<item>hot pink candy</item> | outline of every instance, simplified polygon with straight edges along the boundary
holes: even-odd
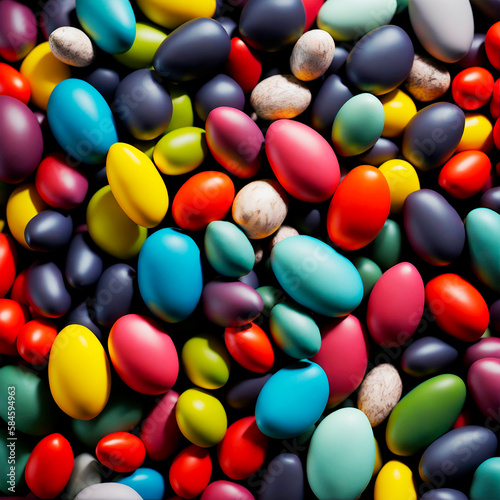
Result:
[[[201,500],[255,500],[255,497],[244,487],[238,484],[228,481],[220,480],[212,483],[206,488],[201,497]]]
[[[473,363],[469,370],[468,377],[468,385],[477,406],[484,415],[500,422],[500,359],[496,358],[483,358]]]

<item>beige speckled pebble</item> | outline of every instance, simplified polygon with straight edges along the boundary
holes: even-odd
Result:
[[[373,427],[377,426],[387,418],[400,399],[402,391],[402,382],[398,372],[395,367],[389,364],[381,364],[370,371],[362,383],[358,395],[358,408],[365,413]]]
[[[323,30],[319,29],[315,29],[307,32],[297,41],[292,52],[290,60],[290,65],[292,72],[297,79],[304,81],[309,81],[317,79],[325,73],[329,67],[334,57],[335,45],[334,41],[330,34]]]
[[[427,102],[435,100],[439,98],[446,93],[450,86],[451,80],[449,72],[443,64],[436,60],[428,56],[420,55],[415,54],[412,68],[409,76],[404,83],[405,87],[414,98],[423,102]]]
[[[258,180],[250,183],[243,187],[237,194],[233,202],[232,211],[233,218],[250,239],[260,239],[268,237],[276,231],[282,224],[287,214],[288,208],[288,201],[285,192],[277,182],[272,180]]]
[[[299,235],[298,231],[294,228],[286,225],[282,225],[274,235],[270,243],[270,252],[276,244],[285,239],[289,237]]]
[[[292,75],[275,75],[264,80],[255,87],[251,94],[250,101],[258,116],[263,119],[272,120],[287,118],[294,118],[303,112],[309,105],[311,101],[311,93],[307,86]]]
[[[62,62],[75,67],[85,67],[90,65],[94,58],[94,50],[90,38],[82,31],[76,28],[68,26],[64,26],[56,29],[49,35],[49,46],[53,55]]]

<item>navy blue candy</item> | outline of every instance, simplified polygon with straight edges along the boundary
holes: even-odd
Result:
[[[120,82],[120,77],[116,71],[108,68],[97,68],[88,75],[86,76],[85,80],[90,84],[108,101],[112,99],[117,88]]]
[[[487,191],[481,196],[480,203],[482,207],[488,208],[500,214],[500,186],[492,188]]]
[[[458,357],[458,352],[455,348],[435,337],[427,336],[418,339],[409,346],[405,351],[402,357],[401,362],[402,369],[410,375],[417,377],[427,376],[439,372],[455,361]]]
[[[67,325],[76,324],[84,326],[93,332],[96,337],[100,340],[102,340],[102,334],[100,328],[96,325],[94,321],[95,317],[94,310],[89,308],[88,302],[89,301],[85,300],[69,313],[67,319]]]
[[[226,398],[229,405],[234,408],[238,409],[245,408],[255,403],[262,388],[271,376],[270,373],[261,377],[248,379],[242,381],[233,386],[227,393]]]
[[[421,500],[469,500],[467,496],[463,493],[455,489],[443,488],[438,489],[432,490],[424,494],[421,498]]]
[[[303,467],[300,459],[297,455],[290,453],[282,453],[271,460],[264,475],[260,489],[259,500],[304,500],[304,478]]]
[[[94,249],[93,244],[87,233],[77,233],[73,238],[69,246],[66,258],[65,275],[68,282],[73,288],[83,288],[95,284],[101,275],[103,268],[103,262],[101,257]]]
[[[389,160],[398,158],[399,154],[399,149],[397,145],[393,142],[388,139],[384,138],[379,138],[373,147],[359,157],[362,163],[375,166],[379,166],[383,163]]]
[[[44,251],[51,251],[59,249],[67,245],[71,238],[73,231],[73,222],[70,215],[64,215],[56,211],[50,210],[46,210],[39,213],[29,221],[26,226],[24,235],[26,242],[33,250]]]

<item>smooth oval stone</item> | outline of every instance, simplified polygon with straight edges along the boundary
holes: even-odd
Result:
[[[144,244],[139,255],[138,268],[138,282],[141,295],[144,301],[150,310],[164,321],[171,322],[178,322],[187,318],[195,309],[201,296],[203,283],[199,249],[194,241],[190,237],[175,229],[169,228],[159,230],[149,237]],[[169,287],[164,287],[162,283],[170,283]]]
[[[409,75],[412,67],[414,54],[413,44],[404,30],[397,26],[388,25],[379,27],[368,33],[355,45],[346,62],[346,74],[349,81],[363,92],[368,92],[378,95],[386,94],[400,85]]]
[[[413,250],[424,260],[428,263],[437,266],[445,266],[456,260],[461,255],[465,242],[465,228],[459,215],[443,196],[436,192],[428,189],[421,189],[410,194],[406,199],[404,207],[404,224],[407,237]]]
[[[363,283],[363,298],[368,297],[377,281],[382,275],[382,271],[378,265],[372,260],[366,257],[355,257],[352,261],[360,275]]]
[[[272,459],[267,467],[263,477],[259,492],[258,500],[304,500],[304,473],[301,461],[297,455],[290,453],[282,453]]]
[[[330,34],[323,30],[316,29],[306,32],[296,43],[293,49],[290,59],[290,67],[294,76],[303,81],[309,81],[317,79],[325,73],[329,68],[334,56],[335,44]]]
[[[500,358],[500,338],[496,337],[490,337],[481,339],[466,350],[464,358],[464,362],[468,367],[477,360],[485,358]],[[490,309],[490,317],[491,315],[491,307]]]
[[[443,0],[438,5],[429,0],[409,0],[408,6],[411,23],[414,31],[423,47],[433,56],[444,62],[451,63],[458,61],[467,55],[472,44],[474,33],[474,20],[470,2],[466,0]],[[458,32],[456,26],[462,26]]]
[[[263,301],[259,294],[250,286],[239,281],[231,282],[223,282],[214,281],[207,283],[204,287],[202,297],[203,310],[207,318],[212,322],[223,327],[234,327],[243,326],[253,321],[259,316],[263,309]]]
[[[287,238],[279,242],[273,249],[271,253],[271,263],[272,269],[278,281],[287,294],[303,306],[308,308],[317,313],[332,317],[344,316],[356,308],[362,300],[363,292],[363,285],[360,276],[353,264],[326,244],[314,238],[302,235]],[[331,283],[343,283],[342,289],[331,286]]]
[[[374,500],[381,500],[390,497],[408,500],[416,500],[417,496],[415,487],[415,483],[411,469],[404,464],[398,461],[391,460],[385,464],[377,475],[374,490]]]
[[[133,8],[127,0],[76,0],[76,14],[80,23],[85,31],[103,51],[113,54],[118,54],[126,52],[131,48],[134,42],[136,34],[136,22]]]
[[[500,292],[500,261],[497,250],[500,243],[500,214],[493,211],[487,208],[477,208],[470,212],[465,219],[465,225],[472,267],[476,275],[483,283],[496,292]]]
[[[26,5],[17,1],[8,0],[0,3],[0,56],[7,60],[12,62],[21,60],[35,47],[37,38],[37,22],[33,11]]]
[[[91,305],[89,298],[81,303],[67,315],[67,325],[75,324],[79,325],[84,326],[90,330],[100,340],[102,340],[102,334],[99,326],[95,324],[95,314]]]
[[[73,468],[70,478],[63,492],[63,496],[69,500],[73,500],[77,494],[81,492],[85,488],[94,484],[99,484],[101,481],[100,467],[98,461],[93,456],[88,453],[83,453],[75,457]]]
[[[139,495],[136,491],[129,486],[114,482],[112,483],[102,483],[89,486],[83,489],[73,500],[101,500],[105,498],[107,500],[143,500],[143,497]]]
[[[44,251],[51,251],[59,249],[67,245],[71,239],[73,232],[73,222],[70,215],[64,215],[58,212],[51,210],[46,210],[41,212],[31,219],[26,226],[24,235],[26,242],[33,250]]]
[[[423,171],[430,170],[442,165],[453,155],[461,139],[465,126],[465,116],[462,110],[453,104],[445,102],[439,102],[426,107],[419,111],[409,122],[404,132],[402,150],[404,157],[416,168]]]
[[[326,500],[334,498],[344,498],[355,499],[365,490],[371,478],[375,463],[375,443],[371,426],[366,416],[360,410],[353,408],[343,408],[332,413],[322,420],[314,432],[310,444],[307,457],[307,478],[313,492],[319,500]]]
[[[95,284],[98,280],[102,273],[103,267],[103,262],[101,256],[95,251],[87,233],[77,233],[73,238],[70,243],[66,257],[65,272],[66,279],[71,286],[75,288],[83,288]]]
[[[399,224],[391,219],[387,219],[383,227],[371,245],[371,258],[384,270],[398,264],[401,252],[402,238],[401,230]]]
[[[416,99],[423,102],[427,102],[435,100],[443,96],[449,89],[451,82],[450,74],[445,65],[427,55],[419,54],[415,54],[413,64],[409,75],[404,84],[405,89]]]
[[[419,463],[419,473],[423,481],[439,484],[445,486],[473,472],[481,463],[495,455],[498,442],[496,435],[489,429],[475,425],[467,425],[450,431],[432,443],[424,452]],[[451,463],[455,466],[447,469],[442,466],[446,463]]]
[[[272,375],[268,374],[261,377],[244,380],[233,386],[226,394],[226,400],[231,408],[240,409],[246,408],[255,403],[262,388]]]
[[[480,465],[474,474],[472,483],[469,495],[471,500],[488,500],[500,497],[500,457],[495,457],[487,460]]]
[[[138,468],[134,473],[127,477],[119,480],[118,483],[128,486],[137,492],[143,499],[152,500],[162,500],[164,495],[165,487],[165,480],[159,472],[153,469],[147,468]]]
[[[266,382],[257,399],[255,414],[258,428],[267,436],[277,439],[286,439],[298,436],[311,427],[320,417],[326,406],[328,398],[328,380],[326,374],[320,366],[309,361],[300,361],[286,367],[277,372]]]
[[[318,27],[330,33],[335,40],[344,41],[356,40],[368,32],[380,26],[389,24],[396,11],[397,4],[396,0],[331,0],[325,2],[319,11],[317,19]]]
[[[218,480],[208,485],[208,486],[204,491],[200,499],[201,500],[232,500],[236,499],[241,500],[255,500],[255,498],[248,489],[234,482],[223,480]]]
[[[222,26],[212,19],[200,18],[186,22],[173,31],[164,41],[157,50],[153,59],[154,69],[162,76],[173,82],[178,83],[193,80],[213,73],[226,61],[231,49],[231,44],[229,36]]]
[[[498,186],[487,190],[481,197],[480,202],[481,207],[488,208],[500,214],[500,186]]]
[[[51,93],[47,109],[47,116],[51,130],[60,146],[70,155],[82,162],[94,164],[103,162],[110,146],[118,141],[117,133],[113,116],[108,105],[102,96],[93,86],[86,82],[76,79],[67,79],[58,84]]]
[[[396,406],[389,417],[386,433],[386,441],[391,452],[401,456],[408,456],[413,454],[432,443],[450,429],[458,417],[465,401],[466,393],[465,383],[458,377],[450,374],[436,376],[427,380],[408,393]]]
[[[245,42],[255,49],[273,52],[281,49],[297,41],[305,29],[306,15],[305,9],[301,0],[249,0],[242,11],[239,23],[240,32]]]
[[[365,152],[373,146],[380,137],[382,133],[384,125],[384,109],[382,104],[374,95],[367,93],[363,93],[355,96],[348,100],[341,108],[338,112],[333,123],[331,136],[333,145],[335,152],[343,156],[354,156]]]
[[[60,331],[51,348],[48,367],[49,381],[52,396],[59,407],[67,414],[73,418],[81,420],[89,420],[95,418],[104,408],[109,398],[111,387],[111,375],[108,358],[100,342],[91,331],[80,325],[70,325]]]
[[[360,162],[370,165],[379,166],[388,161],[399,157],[399,147],[394,142],[382,137],[378,139],[373,147],[359,157]]]
[[[468,500],[468,497],[463,493],[457,490],[446,488],[441,488],[432,490],[424,494],[421,498],[421,500]]]
[[[496,358],[483,358],[473,363],[469,370],[467,382],[477,406],[484,415],[496,421],[499,421],[498,410],[500,406],[500,359]]]
[[[292,75],[285,75],[278,74],[269,77],[261,81],[253,90],[250,97],[250,103],[259,117],[266,120],[275,120],[285,118],[293,118],[299,115],[306,110],[310,103],[312,98],[311,92],[305,84]]]
[[[406,373],[415,377],[423,377],[431,375],[443,370],[458,358],[458,352],[455,348],[435,337],[427,336],[415,340],[405,351],[401,359],[401,367]]]
[[[88,66],[93,62],[94,54],[92,43],[88,36],[82,31],[71,26],[65,26],[56,29],[49,35],[49,44],[52,54],[62,62],[71,66],[80,67],[84,67]]]

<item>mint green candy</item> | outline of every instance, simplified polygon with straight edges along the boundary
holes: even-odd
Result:
[[[402,236],[400,227],[397,222],[390,219],[387,219],[382,229],[371,245],[371,258],[384,271],[397,264],[400,259],[402,243]]]
[[[364,291],[363,298],[366,298],[370,293],[378,279],[382,276],[382,272],[379,266],[372,260],[366,257],[359,256],[351,260],[358,271],[361,277],[363,284]]]
[[[8,440],[8,436],[7,429],[2,428],[0,431],[0,491],[8,495],[13,493],[13,490],[8,488],[14,488],[15,493],[20,493],[20,491],[25,485],[24,472],[32,447],[28,443],[26,437],[17,435],[17,441]],[[15,467],[13,474],[11,470],[11,466]],[[13,479],[13,485],[9,482]]]
[[[500,499],[500,457],[494,457],[483,462],[476,470],[474,474],[469,496],[471,500],[496,500]]]

